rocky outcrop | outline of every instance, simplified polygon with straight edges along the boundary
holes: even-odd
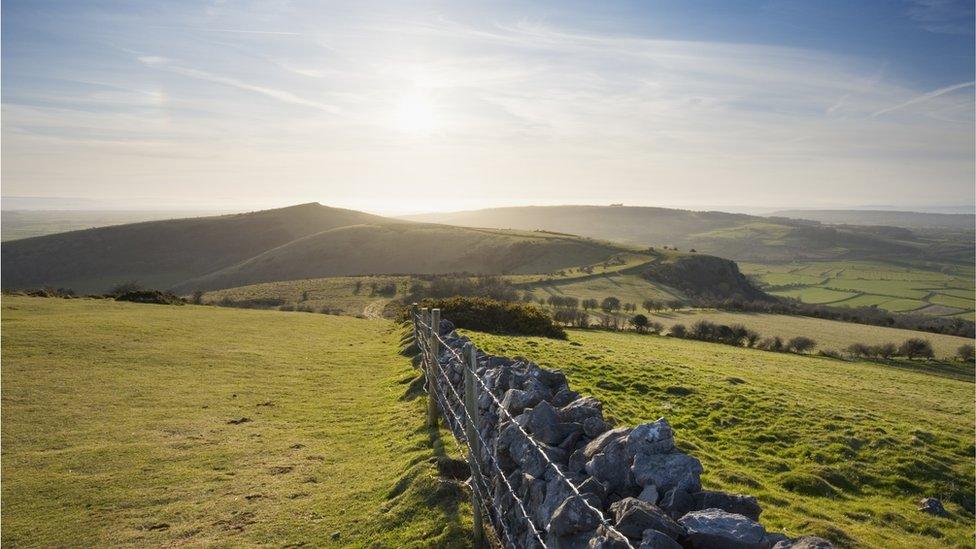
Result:
[[[600,401],[572,392],[563,373],[546,369],[524,359],[494,356],[478,351],[476,374],[485,385],[478,384],[479,438],[482,442],[478,465],[491,492],[493,525],[519,547],[540,547],[537,535],[552,548],[673,548],[678,547],[768,549],[787,537],[769,533],[757,522],[762,510],[754,497],[702,489],[700,477],[704,469],[698,459],[676,448],[672,426],[663,418],[631,428],[612,428],[604,418]],[[462,394],[464,366],[459,359],[467,339],[459,335],[445,319],[439,328],[444,342],[438,357],[437,390],[449,394]],[[450,425],[456,436],[464,436],[459,425]],[[523,507],[532,523],[525,519]]]

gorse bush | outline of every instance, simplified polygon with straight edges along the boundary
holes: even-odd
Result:
[[[452,321],[456,327],[491,333],[516,335],[537,336],[559,339],[566,339],[567,335],[563,328],[556,324],[548,312],[537,307],[519,302],[510,302],[480,297],[470,297],[457,296],[443,299],[426,299],[421,302],[424,307],[441,309],[441,318]]]

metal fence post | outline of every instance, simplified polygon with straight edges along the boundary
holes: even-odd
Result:
[[[465,432],[468,443],[469,451],[468,461],[471,469],[472,489],[473,525],[474,543],[476,547],[484,546],[485,540],[482,512],[482,503],[479,496],[478,487],[481,480],[480,461],[481,450],[478,429],[480,422],[480,412],[478,407],[477,388],[475,381],[475,377],[477,369],[477,355],[476,348],[470,341],[464,344],[462,356],[467,363],[464,368],[464,404],[467,420],[465,424]]]
[[[437,371],[440,367],[439,362],[439,340],[438,340],[440,320],[440,309],[435,308],[430,311],[429,347],[431,355],[431,364],[428,365],[429,370],[427,418],[426,422],[428,427],[437,427],[438,407],[436,398],[437,386]]]

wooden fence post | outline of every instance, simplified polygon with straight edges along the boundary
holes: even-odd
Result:
[[[471,469],[474,546],[479,547],[484,546],[485,540],[482,511],[482,504],[478,491],[481,479],[480,460],[481,451],[478,430],[480,423],[480,412],[478,406],[478,394],[475,377],[477,369],[477,352],[475,347],[470,341],[464,344],[463,355],[466,364],[463,370],[464,376],[464,405],[466,413],[465,432],[469,450],[468,461]]]
[[[429,339],[429,347],[431,355],[431,364],[428,365],[429,371],[427,418],[426,423],[428,427],[437,427],[438,407],[436,398],[436,394],[438,383],[439,359],[439,340],[438,340],[440,320],[440,309],[431,309],[429,322],[430,330],[428,335]]]

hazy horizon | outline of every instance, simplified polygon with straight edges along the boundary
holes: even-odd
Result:
[[[3,191],[6,196],[71,197],[141,209],[257,209],[309,202],[395,215],[521,205],[617,203],[703,209],[885,208],[918,211],[975,205],[973,22],[972,2],[915,0],[897,3],[700,2],[537,3],[494,2],[336,5],[298,1],[281,4],[214,2],[206,5],[157,3],[4,2],[2,22]]]

